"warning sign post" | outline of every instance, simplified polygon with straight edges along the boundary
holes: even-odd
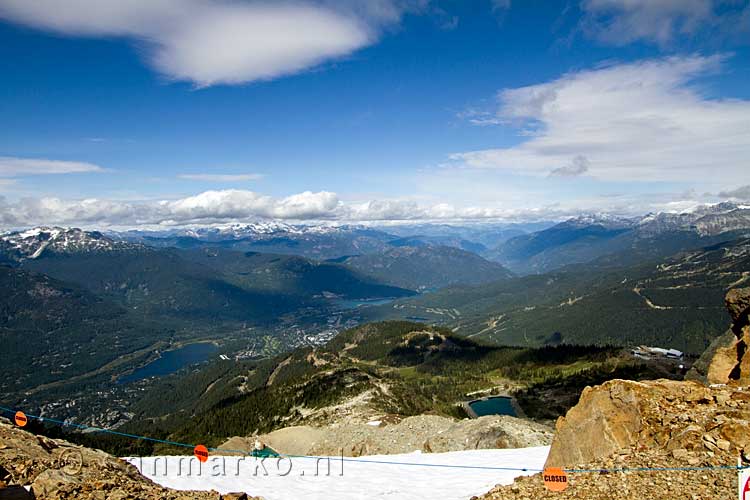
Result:
[[[209,456],[209,452],[207,448],[203,445],[197,445],[194,449],[194,454],[199,461],[201,462],[205,462],[208,460]]]
[[[544,468],[543,475],[543,480],[546,488],[551,491],[558,492],[564,491],[568,485],[568,477],[566,473],[562,468],[552,467]]]
[[[740,471],[739,478],[738,493],[739,491],[739,500],[750,500],[750,469],[745,468]]]
[[[27,417],[23,412],[19,411],[15,414],[14,420],[17,426],[22,427],[26,426],[28,422],[28,418]]]

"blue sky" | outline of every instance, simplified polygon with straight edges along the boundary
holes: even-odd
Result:
[[[684,209],[725,198],[750,199],[750,4],[739,0],[428,1],[424,0],[321,1],[292,2],[181,0],[67,0],[65,10],[52,1],[0,0],[0,210],[0,226],[13,227],[42,223],[96,226],[198,224],[262,218],[356,221],[407,220],[513,220],[562,217],[586,210],[625,214]]]

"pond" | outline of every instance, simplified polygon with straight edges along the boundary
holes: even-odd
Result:
[[[204,342],[185,345],[176,349],[162,352],[160,357],[128,374],[121,377],[117,380],[118,384],[130,383],[152,377],[161,377],[175,372],[184,367],[207,360],[211,354],[219,348],[212,343]]]
[[[512,402],[512,398],[503,396],[495,396],[472,401],[468,404],[472,411],[479,417],[487,415],[501,415],[518,416]]]

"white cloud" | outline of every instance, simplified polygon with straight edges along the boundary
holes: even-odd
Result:
[[[694,35],[701,29],[712,29],[712,39],[718,37],[725,37],[731,33],[749,29],[742,21],[746,21],[750,12],[750,7],[745,0],[734,1],[718,0],[583,0],[580,5],[584,15],[581,22],[583,31],[603,42],[616,45],[623,45],[638,41],[651,42],[663,46],[673,43],[677,38]]]
[[[452,221],[474,221],[508,219],[536,219],[543,215],[552,216],[557,215],[555,210],[549,207],[531,208],[515,208],[511,209],[500,207],[458,206],[449,203],[419,204],[411,200],[374,200],[362,203],[355,203],[340,206],[337,217],[341,220],[365,222],[370,221],[422,221],[429,220]]]
[[[263,178],[262,174],[250,173],[252,174],[184,174],[178,175],[178,178],[188,180],[212,182],[238,182],[258,180]]]
[[[66,200],[54,197],[34,198],[23,198],[13,203],[5,202],[0,213],[0,224],[6,227],[15,227],[45,224],[120,226],[205,224],[216,222],[253,219],[258,218],[307,220],[336,218],[339,201],[336,194],[328,192],[313,193],[308,191],[283,198],[276,198],[245,190],[222,190],[218,191],[206,191],[197,195],[175,200],[149,201],[137,201],[133,202],[93,198],[81,200]]]
[[[53,197],[25,198],[11,202],[0,197],[0,227],[10,228],[52,224],[91,227],[124,227],[200,225],[227,222],[255,220],[260,218],[299,221],[330,221],[353,222],[435,220],[485,220],[515,218],[535,218],[556,213],[555,208],[535,209],[508,209],[481,207],[458,207],[445,203],[421,205],[409,200],[391,200],[344,204],[334,192],[305,192],[281,198],[277,198],[246,190],[221,190],[204,192],[177,200],[145,201],[127,201],[100,199],[67,200]]]
[[[580,6],[586,14],[583,27],[604,42],[616,44],[626,44],[638,40],[652,41],[663,45],[669,43],[679,33],[685,34],[694,32],[700,25],[712,18],[712,0],[584,0]]]
[[[342,2],[315,0],[289,2],[218,0],[67,0],[63,9],[57,0],[0,0],[0,18],[41,29],[69,35],[95,37],[113,36],[126,37],[144,48],[147,60],[157,70],[171,79],[193,82],[197,85],[234,84],[269,79],[298,72],[329,60],[347,55],[374,42],[383,26],[398,22],[403,11],[419,8],[421,2],[392,0]]]
[[[700,196],[693,192],[677,193],[630,194],[582,197],[572,201],[530,205],[514,205],[512,209],[498,205],[476,206],[459,206],[449,203],[434,203],[400,199],[345,203],[334,193],[324,191],[314,193],[309,191],[280,198],[244,190],[204,191],[196,195],[174,200],[125,201],[94,198],[79,200],[69,200],[52,197],[24,198],[10,202],[0,195],[0,228],[10,229],[40,225],[57,225],[96,228],[114,227],[119,228],[197,226],[231,222],[242,222],[269,219],[303,222],[325,221],[329,223],[372,223],[421,221],[466,222],[561,220],[584,213],[608,213],[621,216],[633,216],[652,211],[679,211],[717,200],[711,195]]]
[[[0,157],[0,177],[12,177],[32,175],[80,173],[87,172],[100,172],[105,170],[94,164],[85,162],[63,161],[43,159],[8,157]]]
[[[616,65],[568,74],[552,82],[501,91],[498,96],[499,106],[494,118],[500,123],[520,125],[524,139],[515,147],[457,153],[450,157],[458,166],[501,170],[543,176],[571,165],[578,156],[587,158],[585,174],[601,180],[624,181],[657,181],[742,183],[750,180],[747,160],[750,156],[750,101],[738,99],[714,99],[706,97],[690,83],[696,78],[721,69],[722,56],[668,58]]]

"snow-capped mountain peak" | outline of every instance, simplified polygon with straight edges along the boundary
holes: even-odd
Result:
[[[626,218],[604,213],[599,214],[595,213],[583,214],[577,217],[569,219],[565,222],[566,225],[579,227],[583,227],[595,225],[599,225],[609,229],[618,229],[631,227],[634,223],[633,220]]]
[[[112,240],[97,231],[85,231],[75,228],[50,227],[42,226],[20,231],[11,232],[0,235],[0,241],[5,250],[19,260],[40,258],[45,252],[66,253],[95,252],[108,251],[133,247],[132,244]]]
[[[654,234],[669,231],[694,231],[703,236],[720,234],[725,232],[750,228],[750,211],[745,207],[732,202],[724,202],[716,204],[700,206],[691,211],[679,213],[665,212],[647,214],[639,220],[637,224],[639,232],[646,234]]]

